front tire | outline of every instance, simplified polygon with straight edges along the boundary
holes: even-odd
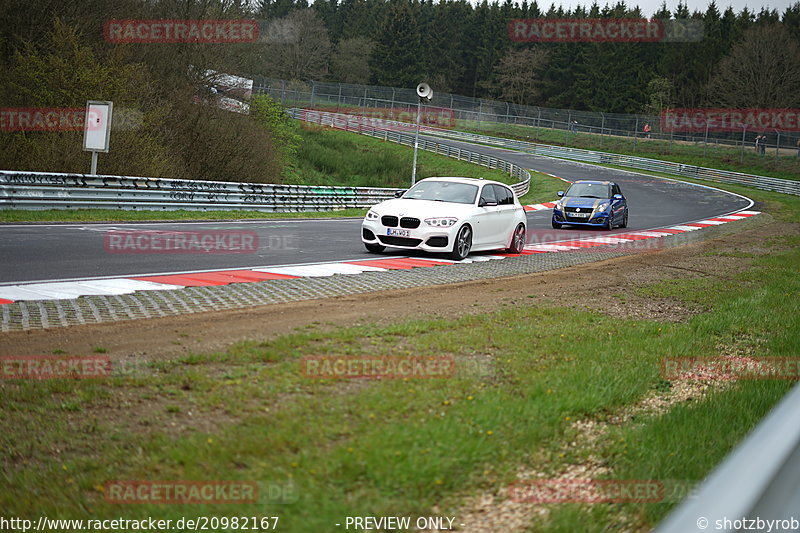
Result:
[[[551,223],[553,229],[560,229],[562,228],[562,224],[559,223],[554,220],[552,220]]]
[[[470,226],[466,225],[461,227],[456,236],[453,246],[453,248],[449,255],[451,259],[458,261],[465,259],[469,254],[472,244],[472,230]]]
[[[605,229],[609,231],[613,230],[614,226],[613,217],[613,213],[609,213],[609,214],[605,228]]]
[[[372,253],[380,253],[384,251],[386,247],[378,244],[376,244],[364,243],[367,250]]]
[[[628,210],[626,209],[625,211],[623,220],[621,224],[620,223],[620,228],[627,228],[628,222]]]

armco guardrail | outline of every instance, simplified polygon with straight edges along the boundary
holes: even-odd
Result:
[[[389,141],[412,146],[415,141],[414,126],[403,122],[381,120],[377,121],[355,115],[341,114],[322,111],[299,109],[290,109],[286,112],[294,118],[310,123],[363,134]],[[514,164],[499,158],[464,149],[452,147],[448,145],[421,138],[419,142],[419,148],[439,154],[506,172],[521,181],[511,186],[519,198],[529,191],[531,177],[527,170]]]
[[[245,210],[271,212],[321,211],[350,208],[364,208],[393,197],[397,189],[290,185],[202,181],[149,178],[30,172],[0,171],[0,209],[22,209],[27,210],[88,208],[142,210]]]
[[[796,386],[787,395],[734,451],[702,484],[695,493],[669,515],[656,530],[656,533],[682,533],[705,530],[728,531],[754,530],[761,531],[795,531],[800,529],[800,441],[800,386]],[[761,525],[755,522],[762,519]]]
[[[532,143],[482,135],[431,128],[424,128],[425,133],[445,138],[499,146],[537,155],[559,158],[575,161],[613,165],[631,168],[661,172],[687,177],[748,186],[760,189],[796,195],[800,195],[800,181],[796,181],[701,167],[673,162],[618,154]]]

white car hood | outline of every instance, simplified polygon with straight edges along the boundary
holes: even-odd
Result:
[[[422,219],[436,217],[453,217],[460,218],[469,215],[475,208],[474,204],[464,204],[448,202],[408,199],[401,198],[384,201],[370,208],[380,215],[389,215],[415,217]]]

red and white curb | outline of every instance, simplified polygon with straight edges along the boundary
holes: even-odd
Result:
[[[131,277],[50,282],[42,282],[0,286],[0,304],[10,304],[16,301],[73,299],[81,296],[100,295],[120,295],[149,290],[175,290],[187,287],[227,285],[233,283],[249,283],[262,281],[340,275],[353,275],[362,273],[426,267],[446,266],[456,263],[473,263],[541,253],[548,253],[575,250],[599,246],[626,244],[645,239],[654,239],[697,230],[755,216],[759,211],[744,210],[733,214],[662,228],[609,235],[527,245],[520,254],[508,253],[472,256],[460,262],[437,258],[407,257],[388,257],[384,258],[285,266],[269,266],[254,268],[136,276]]]
[[[543,203],[522,206],[525,211],[536,211],[540,210],[551,209],[555,206],[555,202],[547,202]]]

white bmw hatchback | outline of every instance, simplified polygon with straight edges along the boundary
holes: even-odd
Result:
[[[498,182],[472,178],[448,177],[435,177],[421,180],[398,198],[381,202],[370,209],[362,223],[362,240],[369,252],[381,252],[387,247],[448,253],[453,260],[462,260],[472,251],[507,249],[515,253],[521,252],[525,244],[526,220],[525,212],[516,196],[508,186]]]

